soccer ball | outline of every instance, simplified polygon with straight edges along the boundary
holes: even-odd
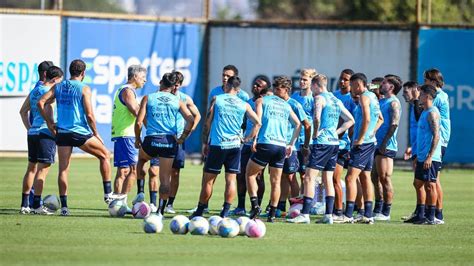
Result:
[[[208,221],[204,218],[200,216],[198,216],[193,218],[192,218],[189,224],[188,228],[190,233],[194,235],[204,235],[208,234],[209,229],[209,225]]]
[[[117,200],[113,200],[109,205],[108,209],[110,216],[115,217],[122,217],[126,214],[127,208],[127,207],[123,200],[115,199]]]
[[[219,234],[221,237],[232,238],[238,235],[240,230],[239,225],[234,219],[230,218],[225,218],[219,223],[218,230]]]
[[[146,233],[159,233],[161,232],[163,228],[162,217],[158,216],[159,215],[152,214],[145,218],[143,222],[143,228]]]
[[[170,230],[175,234],[185,234],[188,232],[189,220],[186,216],[182,215],[177,215],[171,220],[170,225]]]
[[[47,195],[43,200],[43,205],[50,210],[54,212],[58,210],[60,207],[60,202],[57,196],[55,195]]]
[[[133,214],[134,218],[144,218],[151,214],[151,209],[149,205],[145,202],[137,202],[133,207],[132,212],[132,216]]]
[[[214,235],[218,235],[219,233],[219,224],[223,219],[219,216],[212,216],[208,219],[209,225],[209,234]]]
[[[247,217],[243,216],[237,219],[237,223],[239,224],[239,234],[241,235],[245,235],[245,230],[247,223],[251,220]]]
[[[264,223],[260,220],[258,219],[254,219],[256,220],[251,220],[247,223],[245,231],[247,236],[253,238],[260,238],[264,236],[266,232],[266,228]]]
[[[294,218],[298,216],[300,214],[303,207],[304,206],[300,203],[296,203],[298,204],[294,204],[289,208],[287,216],[289,216],[289,218]]]

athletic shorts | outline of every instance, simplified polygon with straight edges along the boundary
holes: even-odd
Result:
[[[241,151],[241,155],[240,164],[241,174],[245,176],[245,172],[247,167],[248,162],[252,154],[251,147],[251,145],[243,145]]]
[[[301,149],[297,151],[297,159],[299,163],[298,172],[303,174],[305,173],[307,164],[305,164],[304,158],[302,150],[303,149],[301,146]]]
[[[28,135],[27,139],[28,147],[28,161],[34,163],[38,163],[53,164],[56,151],[56,145],[54,137],[41,133],[37,135]]]
[[[311,152],[309,160],[307,167],[309,168],[316,169],[322,171],[334,171],[336,164],[339,149],[339,145],[312,144],[311,148]]]
[[[343,168],[347,169],[350,155],[350,151],[347,149],[341,149],[338,151],[338,155],[336,163],[342,166],[343,166]]]
[[[175,137],[172,135],[159,135],[157,136],[146,136],[142,144],[142,149],[148,156],[152,157],[175,158],[177,153],[177,145]]]
[[[264,167],[268,164],[270,167],[279,168],[283,168],[286,155],[286,147],[270,144],[257,144],[257,151],[251,155],[251,160],[260,165]]]
[[[398,152],[395,151],[386,149],[385,153],[382,154],[378,148],[375,151],[375,155],[373,156],[379,156],[377,155],[387,157],[393,159],[396,157],[396,153]]]
[[[221,146],[213,145],[209,145],[209,151],[204,167],[204,171],[208,173],[216,174],[220,174],[222,166],[224,165],[226,173],[236,173],[234,174],[240,173],[240,168],[241,150],[240,148],[222,149]]]
[[[117,137],[111,140],[114,142],[114,167],[127,167],[132,166],[137,164],[138,156],[138,151],[135,147],[135,137]]]
[[[70,133],[57,133],[56,138],[56,142],[57,146],[64,146],[79,147],[85,144],[85,142],[93,136],[94,135],[90,134],[85,135],[73,132],[68,132]]]
[[[367,143],[362,145],[354,146],[352,147],[350,153],[349,166],[352,167],[357,168],[363,171],[371,171],[372,169],[374,157],[375,149],[375,144],[373,143]]]
[[[175,158],[174,159],[172,167],[174,169],[180,169],[184,168],[185,162],[185,154],[184,143],[177,146],[177,153]],[[150,165],[153,166],[158,166],[159,168],[160,163],[159,158],[152,158],[150,162]]]
[[[299,162],[298,158],[297,153],[296,151],[293,151],[289,157],[284,159],[283,173],[286,174],[292,174],[297,172],[299,168]]]
[[[424,169],[423,166],[424,162],[417,162],[415,172],[415,179],[417,179],[426,182],[431,182],[435,183],[437,179],[438,172],[441,167],[441,162],[433,161],[432,162],[432,166],[428,169]]]

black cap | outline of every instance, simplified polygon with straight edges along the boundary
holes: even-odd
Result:
[[[54,66],[53,62],[49,61],[45,61],[41,62],[38,66],[38,72],[42,72],[46,71],[52,66]]]

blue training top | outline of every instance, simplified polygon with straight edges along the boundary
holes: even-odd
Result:
[[[44,85],[42,81],[38,81],[35,86],[32,90],[29,95],[30,107],[30,118],[31,126],[28,131],[28,135],[37,135],[41,133],[45,134],[52,137],[52,134],[48,128],[46,122],[42,116],[37,106],[37,103],[39,100],[50,88]],[[56,113],[54,113],[54,118],[56,121]]]
[[[287,102],[290,106],[298,118],[300,122],[302,122],[307,119],[307,116],[302,106],[299,102],[292,98],[288,98]],[[288,123],[287,139],[287,143],[289,144],[293,135],[294,128],[295,128],[292,123]],[[296,141],[294,146],[293,144],[293,149],[296,149]],[[300,130],[303,131],[303,137],[304,135],[304,130]],[[303,143],[301,144],[304,144],[304,140],[303,138]]]
[[[257,139],[257,143],[262,144],[269,144],[286,147],[287,143],[287,135],[288,125],[290,117],[291,108],[289,104],[284,100],[274,95],[271,95],[263,97],[263,101],[262,126],[259,132]]]
[[[246,122],[246,126],[244,134],[244,137],[246,137],[251,134],[252,131],[254,126],[253,122],[247,116]],[[252,98],[247,101],[247,102],[250,106],[255,113],[256,111],[255,106],[255,102],[253,98]],[[249,142],[244,143],[244,145],[252,145],[253,141],[254,140],[247,141]]]
[[[177,122],[176,120],[177,126],[177,137],[179,138],[182,134],[184,130],[185,124],[185,120],[181,113],[182,112],[178,112],[177,117]],[[182,102],[186,104],[188,95],[180,91],[178,91],[176,95],[179,99]]]
[[[409,123],[410,123],[409,127],[410,143],[412,150],[412,156],[414,156],[416,155],[417,145],[417,136],[418,122],[416,121],[415,112],[415,106],[414,104],[410,104],[410,108]]]
[[[72,132],[84,135],[88,135],[92,133],[87,121],[85,111],[83,105],[83,98],[82,91],[85,84],[77,80],[65,80],[55,86],[55,94],[57,105],[57,127],[59,133],[70,133]]]
[[[335,145],[339,145],[339,140],[338,136],[336,132],[338,126],[339,120],[343,105],[343,103],[338,99],[330,92],[324,92],[319,95],[325,99],[326,103],[321,112],[320,125],[318,130],[318,134],[317,138],[313,140],[313,144]]]
[[[208,97],[208,104],[210,107],[210,104],[212,100],[215,96],[225,94],[225,92],[223,86],[221,85],[222,86],[218,86],[212,89]],[[237,97],[241,99],[242,101],[247,102],[250,98],[248,93],[241,89],[240,89],[237,94]]]
[[[147,136],[162,135],[177,135],[177,119],[179,111],[179,98],[171,93],[159,91],[148,95],[148,99],[146,109],[146,117],[147,123],[146,134]]]
[[[391,125],[392,108],[391,107],[392,102],[397,102],[399,106],[401,106],[398,98],[394,94],[389,98],[384,98],[379,100],[380,108],[384,121],[376,133],[377,147],[380,147]],[[393,151],[398,151],[397,136],[398,130],[398,126],[394,133],[388,141],[385,149]],[[401,108],[400,110],[400,117],[401,115]]]
[[[440,142],[443,147],[447,147],[450,139],[451,129],[450,117],[449,102],[449,97],[447,93],[440,89],[441,90],[438,90],[435,98],[433,101],[433,106],[437,107],[439,111],[440,115],[440,125],[441,133]]]
[[[374,131],[380,112],[379,102],[375,94],[367,90],[360,97],[366,96],[370,99],[369,108],[369,112],[370,120],[369,124],[368,129],[363,137],[363,144],[376,142],[375,133]],[[355,109],[354,115],[355,120],[353,140],[358,140],[360,132],[361,129],[363,116],[362,115],[362,106],[360,106]]]
[[[429,153],[433,137],[433,133],[429,124],[428,119],[430,113],[433,112],[439,113],[438,109],[434,105],[428,109],[423,111],[418,122],[417,137],[417,156],[418,162],[424,162],[426,159]],[[441,162],[441,142],[439,142],[432,157],[432,161]]]
[[[213,119],[211,123],[210,138],[210,145],[219,146],[223,149],[227,149],[240,148],[241,142],[241,128],[246,112],[247,104],[235,95],[227,94],[223,94],[215,97]]]
[[[350,92],[344,94],[339,90],[338,90],[333,93],[333,95],[341,101],[346,109],[353,115],[354,115],[354,111],[356,107],[356,105],[351,96]],[[349,137],[348,130],[347,130],[339,141],[339,149],[341,149],[350,150],[351,142],[351,141]]]
[[[314,98],[311,93],[309,95],[303,96],[299,92],[295,92],[290,96],[302,105],[304,111],[305,111],[308,121],[311,125],[311,130],[310,134],[312,135],[313,133],[313,129],[312,124],[313,126],[314,105]],[[297,138],[296,146],[297,150],[299,150],[301,145],[303,145],[305,136],[304,135],[304,130],[301,130],[300,133],[298,140]]]

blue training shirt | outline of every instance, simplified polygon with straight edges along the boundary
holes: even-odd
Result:
[[[292,98],[288,98],[287,102],[290,106],[298,118],[300,122],[302,122],[307,119],[307,116],[302,106],[299,102]],[[293,135],[294,128],[295,128],[292,123],[288,123],[287,139],[287,143],[289,144]],[[292,149],[296,149],[296,141]],[[300,130],[303,131],[303,137],[304,135],[304,130]],[[302,144],[304,144],[304,137],[303,140]]]
[[[379,100],[380,109],[383,117],[384,121],[376,133],[377,147],[380,147],[391,125],[392,108],[391,107],[392,102],[397,102],[399,106],[401,106],[398,98],[394,94],[389,98],[384,98]],[[393,151],[398,151],[397,136],[398,131],[398,127],[387,143],[386,149]],[[401,115],[401,108],[400,110],[400,117]]]
[[[35,86],[32,90],[29,95],[30,107],[30,118],[31,126],[28,131],[28,135],[37,135],[41,133],[51,136],[53,135],[48,128],[46,122],[42,116],[37,106],[37,103],[39,100],[50,88],[44,85],[42,81],[38,81]],[[54,113],[54,118],[56,121],[56,113]]]
[[[314,103],[314,98],[311,93],[309,95],[303,96],[299,92],[295,92],[290,96],[302,105],[304,111],[305,111],[308,121],[309,122],[311,126],[311,131],[310,133],[312,136],[313,132],[313,127]],[[297,138],[296,146],[297,150],[299,150],[301,145],[303,145],[305,136],[304,135],[304,130],[301,130],[300,133],[298,140]]]
[[[442,89],[438,90],[435,98],[433,101],[433,106],[437,107],[439,111],[440,115],[440,130],[441,128],[440,142],[443,147],[447,147],[450,139],[451,129],[450,117],[449,102],[449,97],[447,93],[446,94]]]
[[[185,120],[181,113],[182,112],[178,112],[177,117],[177,122],[176,120],[177,126],[177,137],[179,138],[182,134],[184,130],[185,124]],[[177,91],[176,95],[179,99],[182,102],[186,104],[188,95],[180,91]]]
[[[223,87],[222,85],[214,88],[211,91],[208,98],[208,103],[209,107],[212,100],[215,96],[225,94],[225,92]],[[247,102],[250,98],[248,93],[241,89],[240,89],[237,94],[237,97],[241,99],[242,101]]]
[[[271,95],[263,97],[263,105],[262,122],[262,126],[259,132],[257,139],[257,143],[262,144],[269,144],[286,147],[287,143],[287,135],[288,125],[290,117],[291,108],[289,104],[284,100],[274,95]]]
[[[318,135],[316,139],[313,139],[313,144],[334,145],[339,145],[339,140],[338,136],[336,132],[338,126],[339,120],[343,105],[341,101],[335,97],[332,93],[328,92],[324,92],[319,95],[324,98],[326,103],[321,112],[320,125],[318,131]]]
[[[159,91],[148,95],[148,99],[146,109],[146,117],[147,123],[146,134],[147,136],[162,135],[177,135],[177,128],[178,130],[177,122],[179,110],[179,98],[171,93]]]
[[[246,125],[244,135],[244,137],[246,137],[251,134],[252,131],[254,126],[253,122],[247,117],[246,121]],[[255,113],[256,111],[255,106],[255,102],[253,98],[252,98],[247,101],[247,102],[250,106]],[[251,140],[247,142],[243,144],[245,145],[252,145],[253,141],[254,140]]]
[[[429,153],[433,137],[433,133],[429,124],[428,119],[431,112],[435,112],[439,114],[438,110],[434,105],[428,109],[423,111],[418,122],[417,135],[417,156],[418,162],[424,162],[426,159]],[[441,142],[439,142],[432,157],[432,161],[441,162]]]
[[[354,115],[354,111],[356,107],[356,105],[351,96],[350,92],[346,93],[347,94],[342,94],[341,90],[337,90],[332,94],[341,101],[346,109],[353,115]],[[339,149],[341,149],[350,150],[351,142],[350,138],[349,137],[348,130],[347,130],[339,141]]]
[[[416,155],[417,145],[417,136],[418,122],[416,121],[415,112],[415,105],[411,103],[410,105],[410,109],[409,122],[410,123],[409,128],[410,141],[410,145],[412,149],[412,156],[414,156]]]
[[[369,112],[370,120],[369,124],[368,129],[363,137],[363,144],[376,142],[375,134],[374,130],[380,113],[380,109],[379,102],[375,94],[367,90],[360,97],[366,96],[370,99],[369,108]],[[360,131],[361,129],[363,116],[362,115],[362,106],[359,106],[355,109],[354,114],[355,122],[353,139],[356,140],[359,138]]]
[[[92,133],[87,121],[85,111],[83,105],[83,98],[82,91],[85,84],[77,80],[65,80],[55,86],[55,94],[57,105],[57,128],[59,133],[70,133],[72,132],[84,135],[88,135]]]

